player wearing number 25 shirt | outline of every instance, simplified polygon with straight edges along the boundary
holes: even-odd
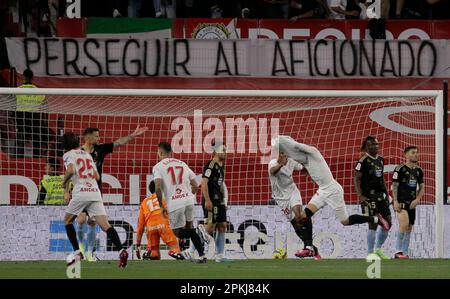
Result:
[[[80,250],[75,230],[73,224],[74,219],[85,210],[91,215],[96,217],[98,225],[106,232],[107,236],[113,243],[120,252],[120,256],[119,267],[126,267],[127,263],[128,255],[127,251],[123,247],[116,230],[109,224],[97,181],[99,177],[99,173],[91,155],[85,151],[79,148],[80,144],[77,136],[73,133],[67,133],[62,136],[63,143],[63,147],[66,151],[63,157],[65,169],[65,174],[63,182],[64,194],[65,202],[69,201],[64,220],[67,235],[77,256],[81,259],[84,257]],[[73,188],[71,194],[69,188],[69,181],[72,180]]]

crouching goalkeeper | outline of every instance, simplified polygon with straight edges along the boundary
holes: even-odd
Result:
[[[155,185],[153,181],[149,184],[149,189],[152,195],[144,199],[141,204],[139,211],[137,231],[137,252],[136,252],[138,259],[141,259],[140,248],[143,233],[146,228],[147,240],[147,250],[143,255],[143,259],[160,260],[160,237],[169,248],[168,255],[176,259],[184,259],[182,258],[177,238],[170,227],[169,220],[167,217],[163,216],[155,191]],[[165,199],[163,203],[164,208],[167,210]]]

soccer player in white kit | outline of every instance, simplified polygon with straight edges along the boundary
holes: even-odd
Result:
[[[314,245],[307,243],[310,241],[305,238],[304,232],[305,230],[302,224],[303,217],[302,214],[302,200],[300,192],[295,183],[293,177],[293,171],[300,171],[303,169],[303,165],[289,157],[283,152],[278,152],[278,158],[270,161],[268,166],[269,172],[269,176],[271,183],[272,193],[272,197],[290,222],[299,238],[304,242],[305,246]],[[321,258],[317,250],[314,252],[318,253],[314,257],[317,261]]]
[[[295,254],[298,257],[314,257],[318,255],[317,249],[312,246],[312,224],[311,217],[319,210],[327,204],[335,211],[337,217],[343,225],[350,225],[366,223],[377,223],[383,226],[387,224],[376,216],[352,215],[348,216],[344,199],[344,194],[342,186],[335,180],[327,163],[318,149],[312,146],[300,143],[288,136],[279,136],[272,141],[272,146],[276,147],[278,151],[285,154],[294,160],[302,164],[312,179],[319,187],[317,191],[303,211],[302,216],[303,237],[305,243],[305,247],[302,251]]]
[[[204,243],[207,237],[205,232],[201,230],[199,235],[195,229],[191,227],[194,217],[195,194],[198,190],[198,186],[194,172],[182,161],[171,157],[172,149],[170,143],[166,142],[161,142],[158,146],[158,156],[159,162],[154,166],[153,171],[156,192],[160,206],[163,207],[162,203],[163,195],[167,202],[167,207],[168,211],[162,208],[163,217],[169,217],[169,222],[176,236],[181,239],[190,239],[199,253],[199,263],[206,263],[206,257],[204,253]]]
[[[68,204],[64,220],[67,235],[71,243],[76,256],[80,259],[84,258],[79,249],[79,245],[73,223],[74,219],[84,211],[88,212],[90,216],[95,217],[99,226],[105,231],[108,237],[119,251],[119,267],[123,268],[127,266],[128,253],[123,247],[116,230],[109,224],[99,188],[97,182],[99,175],[95,164],[91,155],[85,151],[80,149],[79,138],[73,133],[65,133],[62,138],[63,147],[66,152],[63,157],[66,172],[64,177],[63,186],[65,190],[64,199]],[[69,179],[73,184],[73,189],[70,193]]]

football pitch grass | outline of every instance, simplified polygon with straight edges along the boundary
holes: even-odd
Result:
[[[299,260],[289,259],[287,260],[237,260],[225,263],[217,263],[210,261],[206,264],[197,264],[186,261],[165,260],[159,261],[130,261],[126,269],[117,268],[117,261],[100,261],[95,263],[81,262],[81,279],[152,279],[156,278],[175,279],[297,279],[315,278],[342,279],[348,278],[359,279],[367,279],[366,271],[370,264],[362,259],[333,259],[317,261],[311,260]],[[450,259],[411,259],[409,260],[387,260],[381,261],[381,278],[388,279],[402,278],[407,279],[431,279],[450,278]],[[29,261],[27,262],[0,262],[0,278],[20,279],[25,278],[50,279],[66,279],[66,266],[64,261]]]

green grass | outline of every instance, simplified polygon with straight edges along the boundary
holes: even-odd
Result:
[[[81,278],[193,278],[260,279],[341,278],[366,278],[366,270],[369,264],[365,260],[357,259],[324,260],[320,261],[308,260],[241,260],[220,264],[210,261],[206,264],[196,264],[185,261],[130,261],[127,269],[118,269],[116,261],[102,261],[95,263],[81,262]],[[450,278],[450,259],[412,259],[410,260],[390,260],[381,262],[381,278],[424,278],[428,279],[445,278]],[[0,278],[66,278],[66,267],[64,261],[31,261],[27,262],[0,262]]]

